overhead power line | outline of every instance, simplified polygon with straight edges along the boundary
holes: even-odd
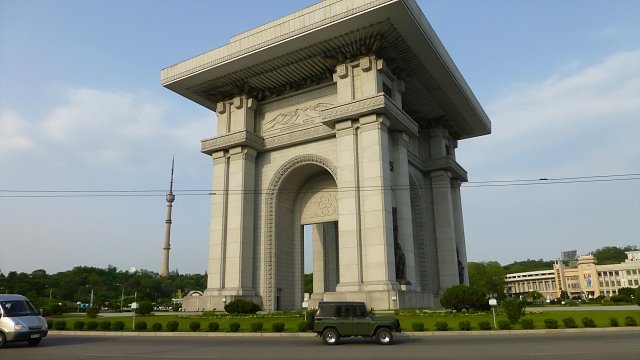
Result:
[[[166,190],[33,190],[0,189],[0,198],[52,198],[61,197],[70,198],[93,197],[166,197]],[[462,188],[495,187],[534,186],[541,185],[572,184],[629,181],[635,181],[640,180],[640,173],[630,173],[628,174],[615,174],[572,177],[505,180],[473,181],[462,183]],[[273,191],[268,189],[245,190],[201,189],[182,189],[174,190],[174,194],[181,196],[208,196],[226,194],[230,195],[247,194],[267,194]],[[396,190],[443,188],[449,186],[435,186],[426,184],[421,186],[376,186],[342,187],[327,191],[338,192]],[[282,193],[291,192],[299,192],[301,189],[279,188],[278,192]],[[319,190],[314,188],[306,188],[305,192]]]

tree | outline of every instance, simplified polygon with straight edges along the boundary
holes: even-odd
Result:
[[[623,248],[619,248],[614,246],[607,246],[596,250],[591,253],[596,258],[599,265],[613,264],[617,264],[621,263],[625,261],[627,257],[625,252],[628,251],[637,250],[637,247],[629,245]]]
[[[524,314],[524,310],[526,306],[525,302],[515,298],[506,299],[502,302],[501,307],[511,324],[517,323]]]
[[[640,287],[638,287],[637,289],[636,287],[635,294],[635,300],[639,307],[640,305]]]
[[[618,289],[618,295],[623,295],[630,299],[634,294],[636,290],[633,288],[627,287],[623,287]]]
[[[535,271],[546,270],[553,268],[553,260],[546,261],[542,259],[535,260],[528,259],[524,261],[517,261],[510,264],[504,266],[503,268],[506,274]]]
[[[488,262],[478,263],[472,262],[468,263],[468,267],[470,286],[478,288],[484,291],[485,293],[494,294],[499,298],[503,298],[506,284],[505,279],[505,273],[501,265],[497,262]]]
[[[138,305],[138,309],[135,309],[135,313],[143,316],[151,314],[153,310],[153,306],[151,302],[147,301],[141,301]]]
[[[309,273],[311,274],[304,274],[304,292],[309,294],[313,293],[313,273]]]
[[[440,300],[441,305],[445,308],[460,311],[464,309],[469,310],[485,310],[489,308],[486,294],[483,290],[476,287],[463,285],[457,285],[449,288],[444,292]]]

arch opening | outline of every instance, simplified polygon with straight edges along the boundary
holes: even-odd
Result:
[[[321,164],[313,163],[305,163],[291,169],[282,179],[276,189],[276,194],[272,207],[277,214],[274,218],[273,235],[274,254],[269,259],[272,263],[267,265],[275,268],[272,285],[273,296],[272,310],[294,310],[301,309],[305,293],[305,226],[311,238],[306,242],[312,255],[307,261],[313,261],[306,267],[312,269],[314,297],[322,296],[325,291],[334,291],[339,281],[338,232],[338,197],[336,180],[332,172]]]

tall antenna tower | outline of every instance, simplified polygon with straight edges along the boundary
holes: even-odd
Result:
[[[175,199],[175,196],[172,191],[173,184],[174,166],[174,159],[172,156],[172,165],[171,172],[170,187],[169,191],[166,196],[167,206],[167,216],[165,222],[165,235],[163,251],[163,258],[162,267],[160,272],[160,276],[165,277],[169,275],[169,261],[170,241],[172,218],[171,219],[172,209],[172,205]]]

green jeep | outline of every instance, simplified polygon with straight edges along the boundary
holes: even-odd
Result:
[[[337,344],[342,337],[360,336],[365,337],[375,337],[378,344],[385,345],[393,343],[393,332],[401,332],[399,320],[392,316],[379,316],[370,314],[366,308],[365,303],[361,302],[333,301],[324,301],[319,303],[317,313],[311,320],[310,328],[328,345]]]

